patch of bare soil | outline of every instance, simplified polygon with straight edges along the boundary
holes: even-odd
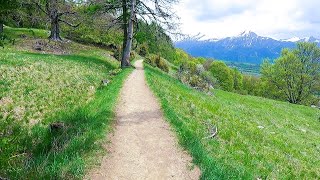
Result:
[[[23,50],[27,50],[30,52],[40,53],[49,54],[64,55],[69,54],[71,53],[70,44],[71,46],[71,41],[69,40],[59,41],[61,42],[50,41],[47,39],[40,39],[26,38],[21,42],[17,43],[18,47],[19,48]]]

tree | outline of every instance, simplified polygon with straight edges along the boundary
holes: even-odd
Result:
[[[247,94],[251,95],[260,96],[259,90],[261,85],[261,81],[259,77],[257,77],[250,75],[244,75],[243,78],[243,89],[246,93]]]
[[[44,1],[36,0],[32,0],[32,1],[41,11],[45,13],[50,20],[50,25],[51,23],[50,30],[50,34],[49,39],[55,41],[60,41],[62,40],[60,36],[60,22],[62,22],[74,28],[79,26],[79,24],[75,25],[64,19],[64,16],[70,15],[74,15],[75,13],[72,9],[70,3],[71,5],[72,1],[56,0],[42,0]],[[69,6],[67,6],[67,3],[69,3]]]
[[[133,35],[134,22],[136,21],[136,13],[135,15],[136,7],[136,0],[131,0],[130,11],[130,16],[127,29],[127,33],[125,33],[126,37],[124,38],[127,40],[123,42],[125,42],[125,46],[123,46],[123,50],[124,49],[122,58],[121,63],[121,67],[126,67],[130,65],[130,54],[132,45]],[[126,4],[123,4],[123,6],[126,6]],[[123,0],[124,2],[127,0]]]
[[[234,82],[234,89],[238,91],[241,91],[243,88],[243,76],[235,67],[232,71],[233,78]]]
[[[156,23],[154,21],[150,23],[147,23],[143,21],[138,19],[138,23],[137,21],[136,26],[137,27],[134,34],[134,38],[136,42],[136,46],[140,49],[141,45],[147,47],[149,53],[158,54],[160,55],[167,60],[173,62],[175,58],[175,51],[172,40],[171,39],[166,33],[164,29]]]
[[[0,0],[0,33],[2,33],[4,28],[4,21],[6,17],[7,14],[11,12],[9,11],[13,9],[18,5],[18,1],[16,0]]]
[[[122,68],[130,66],[130,53],[132,45],[132,39],[134,35],[134,27],[137,22],[137,18],[144,20],[146,23],[151,22],[155,22],[163,27],[166,27],[167,29],[171,29],[174,27],[171,21],[175,16],[173,12],[171,7],[172,3],[178,2],[178,0],[129,0],[131,1],[125,0],[108,0],[106,4],[106,11],[113,11],[115,15],[119,15],[114,23],[119,23],[122,25],[124,38],[123,41],[123,48],[121,63]]]
[[[213,61],[209,69],[209,70],[212,74],[218,81],[223,90],[229,91],[233,91],[234,87],[234,81],[231,69],[223,62],[221,61]]]
[[[261,69],[263,79],[268,81],[277,87],[278,90],[285,95],[286,99],[291,103],[297,104],[307,100],[314,92],[316,88],[317,83],[320,79],[320,50],[315,43],[307,43],[303,42],[297,44],[297,48],[293,50],[285,49],[282,52],[280,57],[272,64],[267,61],[264,62]]]

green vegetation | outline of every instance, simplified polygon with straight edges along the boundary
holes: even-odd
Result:
[[[194,90],[184,85],[178,81],[164,73],[145,64],[147,80],[149,85],[160,100],[165,116],[175,129],[182,145],[188,150],[193,157],[196,164],[198,164],[202,171],[202,179],[317,179],[320,175],[320,163],[318,159],[320,155],[320,136],[319,132],[320,124],[319,119],[320,113],[317,109],[251,96],[245,96],[219,90],[214,91],[215,96],[209,96],[205,94]],[[204,138],[210,135],[207,129],[209,124],[214,125],[218,127],[218,135],[212,139]]]
[[[46,31],[10,28],[6,27],[4,32],[11,32],[10,36],[18,38],[16,45],[8,45],[0,51],[0,151],[0,176],[12,179],[23,179],[27,177],[31,179],[81,179],[84,175],[86,170],[91,164],[96,163],[96,155],[102,153],[101,144],[110,128],[114,115],[114,109],[122,83],[131,70],[130,68],[122,71],[118,68],[120,63],[112,58],[106,51],[98,48],[86,46],[71,42],[61,43],[68,47],[71,54],[67,55],[58,55],[34,53],[32,47],[33,40],[37,40],[44,35]],[[19,51],[27,42],[30,51]],[[101,84],[101,80],[109,80],[109,84]],[[21,34],[28,37],[19,38]]]
[[[308,43],[298,43],[296,49],[290,50],[284,50],[281,57],[275,61],[274,65],[266,61],[261,67],[262,76],[252,75],[246,73],[242,73],[235,67],[231,68],[230,63],[211,59],[195,58],[190,56],[180,49],[176,49],[173,59],[168,59],[168,61],[175,65],[171,69],[177,71],[172,73],[178,79],[185,84],[197,88],[195,89],[207,90],[206,86],[202,86],[203,82],[207,81],[209,85],[215,88],[219,88],[230,92],[234,92],[245,95],[254,95],[288,102],[296,104],[310,105],[320,107],[320,100],[319,98],[320,88],[319,84],[320,80],[320,64],[319,60],[320,54],[320,50],[316,44]],[[228,67],[226,63],[230,64]],[[205,77],[200,76],[205,75]]]
[[[314,101],[311,99],[315,99],[314,94],[320,91],[320,90],[316,83],[320,81],[320,50],[316,43],[298,43],[297,48],[293,50],[285,49],[282,52],[281,56],[277,59],[273,65],[266,61],[262,64],[262,79],[275,86],[278,91],[277,93],[285,97],[288,102],[296,104],[299,103],[309,104],[308,100],[309,101]]]
[[[210,66],[209,69],[209,70],[212,74],[218,81],[222,89],[229,91],[232,91],[234,88],[234,79],[232,74],[232,70],[228,67],[227,66],[224,62],[220,61],[213,61]]]
[[[10,38],[20,40],[18,39],[23,40],[23,38],[47,38],[49,34],[49,31],[44,30],[40,29],[28,28],[15,28],[6,26],[4,29],[4,34],[5,34],[10,37]]]
[[[140,55],[145,56],[149,53],[160,55],[162,57],[166,59],[174,59],[175,54],[175,50],[172,41],[163,28],[156,23],[154,22],[147,24],[143,21],[139,21],[138,24],[138,28],[135,37],[136,40],[139,45],[137,49]]]
[[[158,55],[151,54],[146,57],[145,62],[149,64],[154,67],[157,67],[166,72],[169,72],[169,66],[164,58],[163,58],[159,55]]]
[[[260,64],[256,64],[244,63],[237,62],[225,61],[225,62],[229,67],[238,69],[240,72],[246,75],[259,76],[260,76]]]
[[[256,65],[231,63],[192,57],[180,49],[175,49],[166,30],[174,30],[176,25],[170,21],[175,17],[170,8],[176,1],[154,1],[153,8],[149,8],[150,4],[143,5],[141,1],[72,1],[50,0],[33,1],[12,0],[0,2],[0,53],[0,178],[21,179],[82,179],[88,167],[95,163],[97,155],[103,153],[101,146],[105,136],[110,130],[110,126],[114,117],[114,108],[122,84],[131,69],[119,70],[120,63],[113,56],[122,61],[122,67],[130,66],[128,61],[140,56],[147,57],[146,73],[148,82],[159,98],[166,117],[175,127],[181,143],[193,156],[196,164],[201,167],[203,179],[318,179],[320,175],[320,133],[320,113],[318,109],[271,100],[275,99],[299,104],[320,106],[320,83],[319,64],[320,50],[315,44],[301,43],[293,50],[284,50],[281,57],[272,64],[266,62],[262,67],[262,76],[257,76],[259,69]],[[218,126],[218,135],[211,139],[208,127]],[[81,45],[70,40],[99,47]],[[239,72],[249,72],[252,76]],[[230,92],[222,91],[214,88],[220,88]],[[267,97],[267,99],[247,95]],[[80,26],[73,26],[80,22]]]

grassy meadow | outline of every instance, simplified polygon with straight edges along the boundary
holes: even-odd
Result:
[[[68,53],[49,54],[32,50],[32,43],[38,41],[47,41],[41,38],[47,37],[47,31],[12,28],[6,27],[4,32],[11,37],[16,38],[15,45],[10,43],[0,50],[0,177],[14,179],[82,179],[88,167],[96,163],[96,155],[103,152],[101,144],[110,128],[114,115],[114,110],[122,83],[132,69],[120,70],[118,61],[111,57],[109,51],[72,42],[68,42],[63,45],[68,47]],[[100,84],[105,79],[112,81],[107,86]],[[53,124],[63,125],[58,128],[51,128]],[[30,45],[26,49],[26,44]]]
[[[181,144],[193,157],[195,162],[202,170],[202,179],[319,179],[320,175],[320,112],[318,109],[271,100],[259,97],[241,95],[220,90],[214,90],[213,96],[199,92],[184,85],[177,80],[159,70],[145,64],[147,81],[153,91],[157,96],[163,109],[166,118],[175,130]],[[206,138],[210,135],[207,128],[213,125],[218,127],[218,134],[214,139]]]

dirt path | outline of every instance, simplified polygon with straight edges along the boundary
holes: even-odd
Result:
[[[149,179],[153,180],[162,179],[199,179],[200,173],[198,167],[192,168],[191,157],[180,149],[177,140],[170,128],[168,124],[163,118],[160,108],[155,98],[146,83],[143,70],[142,61],[137,61],[135,64],[136,68],[126,81],[121,91],[121,98],[117,108],[117,120],[115,132],[111,138],[112,143],[108,149],[110,153],[104,158],[100,168],[89,174],[88,179],[109,179],[114,180],[119,179],[123,180],[134,179]]]

